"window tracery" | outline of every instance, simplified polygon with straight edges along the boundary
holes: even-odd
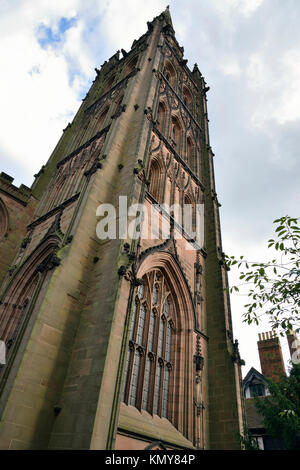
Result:
[[[34,307],[37,304],[42,285],[51,275],[51,271],[58,263],[55,253],[59,242],[57,237],[49,238],[47,241],[36,249],[29,257],[17,272],[13,281],[8,287],[3,297],[3,301],[0,306],[0,340],[6,343],[6,365],[0,368],[0,379],[2,380],[1,373],[10,362],[13,356],[12,351],[18,349],[18,343],[22,337],[23,333],[23,325],[28,321]]]
[[[124,402],[138,408],[166,418],[172,420],[170,408],[171,387],[174,386],[174,369],[173,346],[175,313],[174,300],[165,277],[158,269],[144,275],[142,285],[137,288],[131,317],[129,347],[127,359],[123,397]]]
[[[183,102],[190,110],[192,113],[192,103],[193,101],[192,96],[190,92],[186,86],[185,87],[184,85],[182,94],[183,98]]]
[[[134,57],[126,64],[124,72],[124,76],[126,76],[133,71],[137,64],[138,60],[138,55],[137,55]]]
[[[175,82],[176,74],[174,67],[169,63],[171,62],[166,62],[164,67],[163,69],[163,73],[165,77],[172,86],[174,86]]]
[[[166,117],[166,109],[165,105],[161,102],[160,101],[158,109],[158,113],[157,120],[158,128],[163,135],[165,131]]]
[[[161,184],[161,173],[159,165],[156,159],[155,159],[151,161],[149,176],[150,182],[149,191],[150,193],[154,198],[157,202],[160,202]]]
[[[180,151],[180,147],[182,130],[181,126],[177,117],[173,116],[172,115],[171,124],[171,138],[173,142],[176,146],[178,150],[176,151]]]
[[[187,147],[186,156],[187,162],[189,166],[189,167],[193,169],[193,143],[191,138],[189,136],[187,139]]]
[[[102,94],[105,94],[106,93],[111,89],[116,77],[116,75],[115,74],[108,78],[108,79],[104,85],[103,91]]]

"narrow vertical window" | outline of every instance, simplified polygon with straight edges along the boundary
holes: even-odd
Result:
[[[146,309],[144,304],[143,303],[140,309],[138,324],[136,339],[136,343],[139,345],[142,345],[144,328],[145,324],[146,314]]]
[[[179,121],[177,117],[176,116],[172,116],[171,125],[171,138],[173,142],[177,147],[177,151],[181,150],[180,149],[181,139],[182,129]]]
[[[154,337],[155,319],[155,313],[152,311],[150,319],[149,335],[149,339],[148,348],[150,352],[153,352],[154,348]]]
[[[137,307],[137,303],[135,301],[134,305],[134,309],[133,307],[131,322],[130,325],[130,329],[129,338],[132,339],[133,339],[133,332],[136,316]]]
[[[171,361],[170,360],[171,350],[171,339],[172,331],[170,323],[168,322],[167,326],[166,341],[166,348],[165,357],[167,362]]]
[[[141,357],[139,352],[137,349],[135,350],[133,368],[132,372],[132,376],[130,394],[130,404],[132,405],[136,405],[137,390],[138,384],[138,376],[140,363],[140,359]]]
[[[126,387],[128,375],[129,370],[130,352],[130,348],[128,347],[127,355],[126,360],[125,371],[126,369],[126,376],[123,385],[123,392],[122,397],[123,395],[123,401],[127,400],[126,399]]]
[[[161,172],[160,167],[156,159],[151,162],[149,177],[150,181],[149,192],[156,200],[156,201],[160,203],[162,198],[161,197],[161,176]]]
[[[162,357],[163,346],[164,334],[164,322],[161,318],[159,331],[158,346],[158,357]]]
[[[153,413],[156,414],[158,414],[159,410],[159,398],[161,383],[161,374],[162,368],[160,364],[158,362],[157,366],[155,380],[154,399]]]
[[[162,407],[162,416],[166,418],[167,418],[168,406],[169,385],[169,383],[170,371],[168,367],[165,367],[164,374],[163,394]]]
[[[166,109],[164,104],[160,103],[159,103],[157,119],[157,125],[159,130],[160,130],[163,134],[165,129],[166,113]]]
[[[138,288],[138,295],[139,299],[142,299],[144,294],[144,286],[142,283]]]
[[[153,297],[152,302],[154,306],[157,302],[158,300],[158,286],[156,285],[154,285],[153,292]]]
[[[190,137],[189,138],[188,136],[187,141],[186,158],[187,162],[189,166],[189,167],[193,169],[193,143]]]
[[[148,399],[150,382],[151,362],[150,358],[148,356],[146,360],[145,374],[144,383],[143,400],[142,407],[143,409],[147,409]]]

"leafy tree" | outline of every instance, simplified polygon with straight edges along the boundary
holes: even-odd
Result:
[[[298,219],[286,216],[275,220],[274,222],[277,226],[275,230],[275,238],[268,241],[268,248],[276,252],[277,257],[268,262],[255,262],[247,260],[241,255],[239,259],[232,256],[225,256],[225,263],[229,269],[236,264],[239,269],[246,269],[246,271],[240,271],[239,279],[242,280],[244,285],[250,286],[248,293],[250,303],[245,304],[244,321],[250,324],[258,324],[262,316],[268,317],[272,330],[278,330],[282,336],[284,332],[292,329],[296,332],[300,332],[300,229],[298,225]],[[238,292],[240,285],[231,287],[229,292]]]
[[[260,450],[257,442],[255,438],[246,426],[244,426],[243,436],[239,433],[236,434],[236,438],[240,445],[243,450]]]
[[[264,423],[267,433],[276,438],[282,438],[286,450],[293,450],[300,449],[300,364],[294,364],[290,372],[290,376],[282,376],[278,383],[271,380],[267,379],[270,395],[263,397],[256,397],[256,406],[259,412],[264,418]]]

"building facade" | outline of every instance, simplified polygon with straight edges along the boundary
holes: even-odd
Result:
[[[285,450],[284,443],[282,439],[272,437],[267,433],[264,422],[264,418],[258,411],[256,407],[256,397],[262,400],[270,394],[268,388],[268,378],[275,382],[279,382],[281,377],[286,375],[286,373],[280,341],[275,331],[269,332],[259,333],[259,340],[257,343],[261,369],[261,373],[252,367],[243,380],[243,390],[245,401],[245,412],[247,428],[258,444],[259,449],[264,450]],[[291,359],[296,362],[296,358],[298,342],[297,336],[294,332],[290,331],[287,338],[290,347]]]
[[[31,188],[14,186],[11,177],[3,173],[0,177],[0,231],[1,269],[0,340],[6,344],[6,357],[0,369],[0,449],[142,449],[158,446],[170,449],[238,449],[235,434],[243,429],[243,415],[240,358],[237,344],[233,337],[226,269],[222,250],[218,201],[215,188],[212,151],[209,139],[206,93],[209,89],[197,66],[191,71],[176,38],[168,9],[148,24],[148,31],[134,42],[130,51],[119,51],[103,64],[72,123],[68,124],[50,158],[37,174]],[[143,218],[122,215],[136,204],[143,205]],[[115,224],[116,236],[99,236],[100,229]],[[181,209],[188,205],[190,219],[182,219]],[[199,220],[201,236],[197,238],[192,233]],[[151,219],[151,229],[145,223]]]

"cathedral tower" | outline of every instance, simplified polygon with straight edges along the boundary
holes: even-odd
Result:
[[[72,123],[68,124],[50,158],[37,174],[31,188],[13,186],[11,176],[0,174],[1,268],[0,340],[6,345],[6,356],[0,371],[0,449],[143,449],[155,446],[171,449],[234,449],[238,447],[234,434],[243,428],[239,347],[233,337],[226,271],[222,251],[218,201],[215,189],[212,152],[209,141],[206,94],[209,89],[197,66],[191,71],[176,38],[168,9],[148,24],[148,31],[133,43],[130,51],[119,51],[103,64]],[[190,217],[182,216],[185,207]]]

